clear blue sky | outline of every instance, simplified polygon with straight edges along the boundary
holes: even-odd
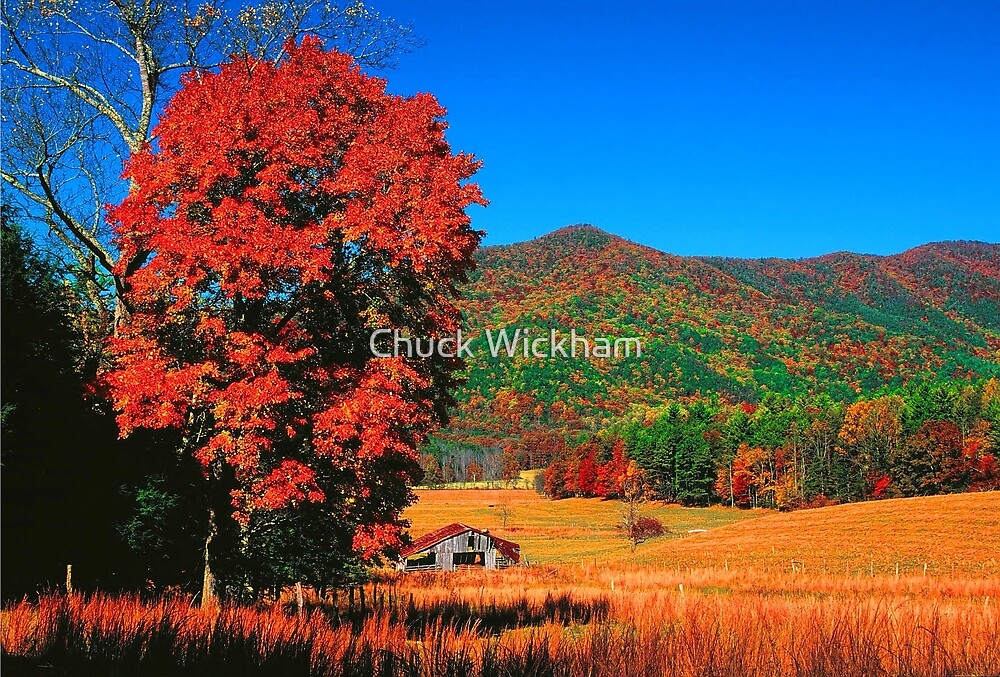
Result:
[[[495,0],[400,0],[376,4],[383,12],[412,23],[427,43],[386,74],[392,92],[431,91],[448,109],[452,147],[473,152],[486,163],[477,178],[492,205],[472,211],[475,225],[488,231],[487,245],[530,239],[567,224],[590,223],[633,240],[678,254],[803,257],[841,250],[891,254],[925,242],[949,239],[1000,241],[1000,1],[795,1],[503,2]]]

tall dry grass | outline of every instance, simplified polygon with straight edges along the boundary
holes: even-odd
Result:
[[[616,534],[617,506],[596,500],[544,501],[529,492],[427,492],[411,517],[439,527],[442,513],[486,527],[501,527],[496,506],[500,498],[512,505],[509,534],[538,565],[507,570],[385,576],[360,590],[323,599],[311,596],[306,613],[298,614],[291,594],[273,605],[200,609],[181,597],[44,596],[0,610],[4,674],[105,675],[461,675],[777,677],[788,675],[815,677],[1000,675],[1000,557],[1000,530],[996,519],[1000,494],[939,497],[860,504],[741,521],[744,515],[725,509],[688,510],[667,506],[649,507],[683,537],[651,540],[633,552]]]
[[[0,612],[0,632],[5,674],[47,665],[64,674],[413,675],[628,675],[737,676],[1000,675],[1000,615],[995,607],[1000,585],[997,579],[798,576],[708,570],[687,572],[618,568],[554,567],[390,577],[366,588],[364,608],[358,599],[317,600],[301,618],[289,605],[200,609],[181,597],[152,600],[102,595],[66,597],[48,596],[12,605]]]

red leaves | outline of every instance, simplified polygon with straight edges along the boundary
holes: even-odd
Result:
[[[885,498],[887,489],[891,483],[891,477],[885,473],[872,478],[870,497],[876,499]]]
[[[595,496],[598,492],[598,481],[599,469],[596,459],[595,451],[591,451],[581,458],[579,463],[577,487],[580,495],[585,496]]]
[[[437,335],[454,330],[460,319],[452,298],[454,281],[468,270],[480,238],[464,211],[471,203],[485,204],[477,186],[466,182],[479,166],[472,156],[452,153],[444,137],[443,110],[429,94],[406,98],[386,94],[384,81],[364,75],[346,55],[321,50],[318,40],[306,39],[279,64],[240,58],[223,65],[218,74],[189,74],[156,128],[157,144],[130,159],[126,174],[134,182],[128,198],[108,212],[123,253],[118,272],[128,273],[128,300],[134,310],[110,347],[115,365],[105,376],[124,436],[139,427],[182,429],[186,451],[199,460],[211,482],[225,476],[241,522],[254,510],[274,510],[309,502],[342,500],[328,508],[362,527],[358,548],[370,552],[374,537],[393,544],[397,512],[411,499],[405,483],[418,469],[415,447],[446,401],[450,375],[459,364],[372,358],[366,344],[373,329],[403,327]]]
[[[353,540],[354,550],[359,553],[365,559],[369,559],[383,551],[397,551],[403,547],[403,542],[401,536],[403,524],[397,521],[364,525],[357,530]]]
[[[364,372],[343,369],[338,375],[339,379],[355,383],[356,387],[346,394],[334,396],[326,409],[317,413],[313,418],[314,442],[317,453],[330,457],[336,462],[344,463],[343,452],[350,442],[356,442],[350,458],[362,460],[397,452],[417,459],[413,443],[409,436],[410,428],[426,428],[430,423],[427,411],[431,402],[415,399],[409,394],[426,385],[426,381],[401,358],[372,359]]]
[[[473,203],[485,204],[477,186],[461,183],[475,172],[479,163],[466,154],[450,155],[440,118],[445,112],[429,94],[408,98],[386,95],[383,81],[363,75],[345,55],[321,51],[316,40],[305,40],[301,46],[290,46],[288,61],[277,67],[267,62],[238,61],[224,65],[219,75],[190,76],[170,105],[157,129],[159,153],[141,153],[130,161],[126,175],[136,182],[134,194],[110,212],[127,262],[137,251],[183,251],[188,268],[216,270],[222,293],[260,299],[272,289],[273,282],[293,276],[304,283],[327,280],[332,273],[326,245],[333,233],[384,253],[388,266],[412,265],[418,273],[433,266],[447,275],[464,266],[481,235],[469,229],[464,208]],[[134,285],[151,284],[153,275],[176,280],[181,261],[160,255],[140,272]],[[339,200],[343,207],[310,224],[294,219],[295,207],[303,203],[312,208],[323,200]]]
[[[628,529],[628,538],[637,544],[656,537],[664,535],[668,530],[659,519],[649,516],[639,517]]]
[[[119,413],[117,419],[122,437],[126,437],[136,428],[158,429],[184,426],[192,400],[205,393],[204,377],[213,374],[212,364],[181,364],[167,356],[153,340],[124,331],[120,337],[112,339],[110,348],[118,358],[118,368],[105,376],[105,383],[110,389]]]
[[[298,461],[285,459],[265,477],[255,482],[250,489],[250,495],[254,497],[254,507],[265,509],[276,509],[302,502],[315,502],[324,500],[324,495],[315,482],[315,473],[313,469]]]
[[[623,492],[623,482],[625,481],[629,466],[629,460],[626,455],[624,442],[620,439],[615,441],[610,459],[598,468],[598,478],[596,492],[601,497],[620,497]]]

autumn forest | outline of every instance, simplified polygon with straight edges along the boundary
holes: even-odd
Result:
[[[2,543],[0,645],[4,675],[571,676],[637,674],[843,677],[1000,675],[1000,564],[1000,244],[963,239],[933,242],[887,255],[840,252],[801,258],[680,257],[580,223],[535,238],[491,239],[478,220],[492,200],[511,206],[489,163],[451,122],[470,118],[392,72],[400,59],[427,46],[411,26],[361,0],[174,3],[39,0],[2,4],[3,93],[2,232]],[[491,349],[495,331],[601,337],[611,349],[567,356]],[[460,344],[459,332],[471,339],[469,354],[391,352],[395,339]],[[517,160],[524,171],[559,153],[532,149]],[[553,191],[565,208],[582,181],[569,178]],[[652,202],[630,213],[637,221],[661,214]],[[525,135],[504,111],[501,131]],[[504,71],[515,68],[504,36]]]
[[[723,504],[786,509],[846,501],[997,489],[1000,480],[995,452],[1000,446],[1000,396],[995,353],[1000,343],[1000,246],[962,242],[931,244],[890,258],[840,254],[802,261],[681,258],[667,255],[586,226],[574,226],[524,244],[483,249],[464,304],[469,326],[576,327],[595,333],[643,337],[644,356],[612,360],[494,359],[484,350],[470,360],[454,420],[430,449],[445,476],[461,480],[467,469],[448,466],[457,449],[479,448],[503,450],[491,466],[510,477],[514,468],[547,467],[543,489],[550,497],[616,495],[613,480],[631,460],[640,466],[655,496],[687,505]]]

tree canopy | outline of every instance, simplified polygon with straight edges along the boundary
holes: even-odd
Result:
[[[40,235],[51,236],[47,243],[79,280],[90,305],[93,339],[85,347],[93,355],[100,354],[102,337],[110,332],[127,274],[136,263],[121,259],[105,221],[104,206],[121,201],[130,188],[121,177],[124,162],[151,140],[151,132],[166,102],[178,90],[182,73],[214,69],[231,54],[248,55],[274,62],[282,57],[286,38],[313,34],[351,55],[364,67],[385,68],[419,43],[411,27],[383,14],[361,0],[299,0],[178,2],[137,0],[13,0],[0,5],[4,120],[4,161],[2,171],[4,200],[22,210],[25,224]]]
[[[477,186],[466,182],[479,167],[472,155],[452,153],[444,137],[443,110],[431,95],[403,97],[386,94],[384,81],[364,74],[347,54],[323,50],[319,40],[306,38],[278,62],[236,56],[215,74],[192,73],[169,105],[156,129],[157,145],[134,155],[126,170],[134,190],[109,213],[123,257],[115,272],[126,280],[131,314],[110,345],[115,365],[103,375],[123,436],[139,428],[182,430],[182,454],[198,460],[210,498],[206,558],[218,530],[236,529],[231,550],[251,551],[253,538],[272,540],[283,511],[311,506],[309,513],[329,526],[327,550],[367,560],[401,545],[399,511],[413,499],[408,485],[419,478],[417,445],[435,421],[445,417],[458,360],[443,358],[375,358],[368,343],[375,328],[397,328],[425,337],[445,336],[457,329],[460,315],[454,304],[455,285],[471,267],[481,233],[472,229],[465,207],[485,203]]]

